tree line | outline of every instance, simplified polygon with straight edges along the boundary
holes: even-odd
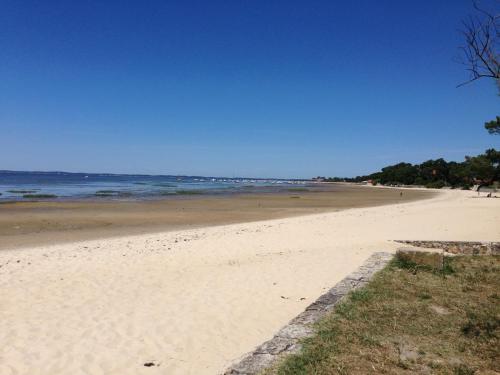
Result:
[[[384,167],[381,171],[366,175],[352,178],[332,177],[327,178],[323,177],[318,178],[328,182],[361,182],[368,181],[374,184],[393,185],[414,185],[425,186],[431,188],[438,188],[447,187],[468,189],[474,185],[486,186],[492,185],[496,182],[500,181],[500,151],[493,149],[488,149],[482,154],[472,157],[466,156],[464,162],[456,162],[452,161],[448,162],[443,159],[428,160],[420,164],[414,164],[402,162],[397,164]]]

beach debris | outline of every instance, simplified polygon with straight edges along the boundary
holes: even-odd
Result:
[[[147,362],[143,364],[145,365],[143,366],[148,367],[152,367],[157,365],[153,362]]]
[[[281,296],[282,299],[289,299],[289,297]]]

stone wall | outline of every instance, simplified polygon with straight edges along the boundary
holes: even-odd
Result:
[[[313,325],[330,311],[351,291],[355,289],[366,285],[376,272],[382,269],[392,258],[394,254],[380,252],[374,254],[369,258],[365,262],[360,268],[342,280],[326,293],[320,297],[313,303],[307,307],[305,311],[300,314],[279,331],[273,338],[257,347],[254,351],[245,355],[236,363],[227,369],[224,373],[226,375],[253,375],[272,365],[276,360],[282,356],[300,351],[300,340],[313,335]]]
[[[406,244],[417,247],[438,249],[442,249],[449,253],[467,255],[500,255],[500,242],[480,242],[458,241],[426,241],[404,240],[396,240],[395,242]]]

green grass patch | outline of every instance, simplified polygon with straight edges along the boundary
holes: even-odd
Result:
[[[454,270],[451,264],[451,257],[445,257],[442,253],[434,252],[410,251],[398,251],[398,252],[392,262],[396,266],[400,268],[406,269],[414,273],[421,271],[429,271],[441,274],[452,274]]]
[[[364,288],[355,291],[331,313],[315,326],[316,332],[314,336],[303,341],[303,347],[299,354],[289,356],[263,373],[284,375],[295,374],[398,374],[429,373],[448,374],[500,373],[500,291],[500,256],[462,256],[445,258],[444,265],[439,253],[397,257]]]

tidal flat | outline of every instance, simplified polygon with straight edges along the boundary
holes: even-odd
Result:
[[[307,190],[299,188],[278,193],[258,193],[244,194],[220,195],[196,194],[184,191],[179,194],[168,194],[167,198],[148,201],[132,200],[117,201],[104,199],[117,194],[113,191],[100,191],[95,200],[65,201],[51,201],[7,202],[2,205],[0,212],[0,249],[25,247],[32,245],[49,244],[99,238],[112,237],[130,234],[140,234],[207,226],[246,222],[280,218],[340,210],[351,208],[382,205],[415,200],[432,197],[436,192],[406,189],[401,197],[399,189],[388,189],[342,184],[319,184],[315,186],[308,186]]]

